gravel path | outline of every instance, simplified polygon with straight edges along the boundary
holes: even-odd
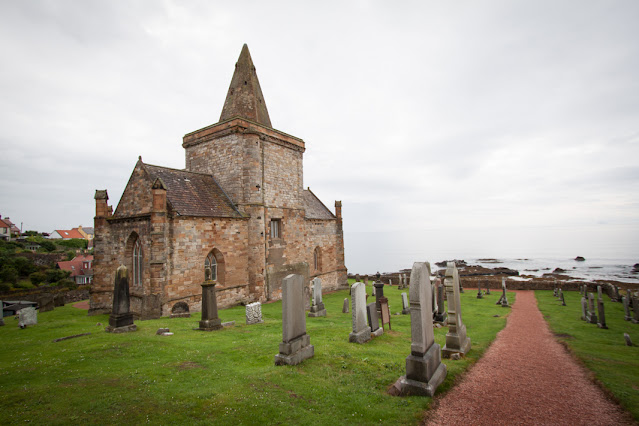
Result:
[[[634,424],[625,412],[607,399],[602,391],[588,379],[586,372],[553,337],[537,306],[533,291],[517,291],[516,300],[506,325],[483,356],[460,383],[435,402],[435,409],[428,415],[425,425],[616,425]]]

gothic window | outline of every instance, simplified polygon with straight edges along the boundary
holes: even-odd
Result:
[[[321,269],[321,252],[319,247],[316,247],[314,251],[314,267],[315,271],[320,271]]]
[[[132,272],[133,284],[139,286],[142,284],[142,253],[140,241],[141,240],[137,239],[133,247]]]
[[[277,239],[281,238],[281,219],[271,219],[270,224],[270,235],[271,239]]]
[[[205,260],[205,280],[208,281],[208,280],[217,281],[218,276],[217,271],[217,262],[213,252],[208,254]]]

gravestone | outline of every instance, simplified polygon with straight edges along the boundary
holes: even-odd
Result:
[[[388,329],[391,330],[390,311],[388,300],[385,296],[380,299],[380,314],[382,326],[383,329],[385,329],[384,325],[388,323]]]
[[[356,274],[355,280],[356,282],[360,282],[361,280],[360,275],[358,274]]]
[[[416,262],[412,269],[409,292],[410,296],[411,336],[411,353],[406,359],[406,375],[399,378],[393,386],[393,395],[410,395],[433,396],[437,388],[444,380],[447,374],[446,365],[441,362],[441,352],[439,344],[435,343],[432,319],[432,292],[430,286],[430,266],[428,262]]]
[[[261,302],[255,302],[246,305],[245,308],[246,324],[249,325],[258,324],[263,322],[261,307]]]
[[[379,272],[377,275],[377,281],[373,284],[374,290],[374,294],[376,298],[376,307],[379,313],[380,311],[381,313],[381,308],[380,299],[384,298],[384,285],[379,279]]]
[[[602,300],[603,298],[602,293],[602,289],[600,285],[597,285],[597,298]]]
[[[431,311],[433,314],[433,319],[438,309],[437,296],[437,290],[438,286],[436,281],[432,281],[430,282],[431,290],[431,298],[432,302]]]
[[[112,311],[109,317],[109,326],[105,327],[105,331],[113,333],[121,333],[125,332],[136,331],[138,327],[134,324],[133,315],[130,311],[129,281],[128,270],[123,264],[117,268],[114,282],[113,301],[113,306]]]
[[[556,286],[556,284],[553,290],[553,295],[554,297],[558,297],[558,290]]]
[[[348,298],[345,298],[343,304],[343,308],[342,313],[349,313],[349,303]]]
[[[631,321],[634,324],[639,324],[639,297],[634,296],[632,300],[633,300],[633,309],[634,315]]]
[[[365,343],[371,339],[371,328],[367,325],[366,316],[366,294],[365,285],[360,282],[353,284],[352,291],[352,331],[349,335],[349,342],[356,343]]]
[[[187,303],[183,301],[174,304],[171,310],[171,313],[170,318],[190,318],[190,311],[189,307]]]
[[[486,295],[490,295],[491,293],[490,294],[490,289],[488,284],[486,284]]]
[[[38,300],[39,308],[39,312],[42,313],[46,312],[53,311],[55,307],[54,299],[53,295],[49,294],[43,294]]]
[[[630,337],[628,333],[624,333],[624,337],[626,345],[629,346],[633,346],[633,344]]]
[[[405,315],[410,313],[409,305],[407,296],[408,295],[404,292],[401,293],[402,303],[402,314]]]
[[[65,297],[63,293],[59,293],[55,295],[54,296],[54,306],[56,307],[60,307],[65,306]]]
[[[588,313],[587,320],[588,322],[593,324],[597,324],[597,316],[595,312],[594,299],[594,294],[589,292],[588,297]]]
[[[463,286],[461,282],[461,280],[459,280],[459,291],[460,293],[464,293],[464,289]]]
[[[279,352],[275,357],[275,365],[295,365],[300,363],[305,360],[314,356],[314,346],[310,344],[310,337],[306,332],[306,320],[304,306],[304,279],[301,275],[291,274],[283,279],[282,286],[282,318],[283,340],[279,345]]]
[[[378,313],[376,307],[376,303],[371,303],[366,306],[366,311],[367,315],[368,323],[371,329],[371,335],[377,337],[381,336],[383,333],[383,329],[379,327],[379,318]]]
[[[368,285],[368,281],[369,281],[368,275],[365,275],[364,278],[364,284],[367,285]]]
[[[499,299],[496,303],[497,305],[501,304],[502,307],[509,307],[508,300],[507,301],[506,284],[505,279],[506,278],[502,277],[502,294]]]
[[[481,282],[478,281],[478,292],[476,298],[479,299],[483,299],[483,296],[481,290]]]
[[[312,280],[312,298],[310,310],[308,314],[309,317],[325,317],[327,314],[322,298],[322,287],[320,278],[317,277]]]
[[[629,307],[631,310],[634,309],[633,304],[633,297],[632,293],[630,289],[627,289],[626,292],[627,292],[626,297]]]
[[[586,297],[582,296],[581,300],[582,314],[581,319],[584,321],[588,321],[588,316],[587,301]]]
[[[376,296],[376,290],[374,286],[372,286],[372,290],[371,294],[372,296]]]
[[[608,329],[607,325],[606,325],[604,309],[604,304],[603,299],[599,298],[597,300],[598,315],[598,319],[597,326],[600,328],[604,329]]]
[[[444,299],[445,295],[444,287],[441,283],[441,281],[439,278],[435,280],[435,284],[438,288],[437,295],[438,300],[437,307],[437,311],[434,316],[435,322],[443,325],[447,323],[447,315],[444,303]]]
[[[613,287],[614,297],[612,301],[615,302],[620,302],[621,300],[620,292],[619,291],[619,287],[615,285],[613,285]]]
[[[561,306],[566,306],[566,305],[563,292],[560,288],[559,290],[559,298],[561,302]]]
[[[19,310],[18,313],[19,322],[18,324],[20,328],[25,328],[30,325],[34,325],[37,324],[37,310],[33,307],[26,307]]]
[[[622,297],[622,302],[624,309],[624,320],[629,321],[631,321],[632,318],[629,306],[628,300],[629,299],[625,296]]]
[[[445,359],[455,353],[459,353],[461,357],[466,354],[471,348],[471,341],[466,334],[466,327],[463,323],[461,313],[461,306],[459,286],[459,278],[458,271],[454,262],[448,262],[445,274],[444,285],[447,294],[448,304],[448,322],[449,330],[446,336],[446,342],[441,354]]]
[[[204,331],[215,331],[223,328],[222,322],[218,316],[218,312],[215,287],[217,283],[210,280],[201,284],[202,290],[202,309],[201,320],[199,323],[199,327],[195,330]]]

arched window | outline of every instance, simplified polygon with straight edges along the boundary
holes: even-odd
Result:
[[[321,269],[321,252],[319,247],[316,247],[314,251],[314,267],[315,271],[320,271]]]
[[[136,239],[133,249],[132,256],[133,256],[132,263],[132,270],[133,284],[139,286],[142,284],[142,251],[140,241],[139,239]]]
[[[217,261],[213,253],[214,252],[210,252],[205,260],[205,280],[208,281],[208,280],[217,281],[218,274],[217,273]]]

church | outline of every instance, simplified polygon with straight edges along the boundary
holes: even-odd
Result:
[[[146,164],[139,158],[114,212],[106,190],[95,190],[96,215],[94,221],[94,281],[91,289],[89,314],[111,313],[115,272],[119,265],[125,265],[129,271],[131,309],[137,319],[148,319],[201,310],[201,283],[210,280],[216,282],[218,307],[281,299],[281,280],[289,274],[301,274],[307,282],[316,277],[321,278],[324,290],[347,288],[347,270],[345,266],[341,202],[336,200],[334,213],[310,190],[303,187],[303,167],[304,141],[273,128],[248,47],[244,45],[238,59],[219,122],[187,134],[183,138],[186,161],[185,169],[181,170]]]

